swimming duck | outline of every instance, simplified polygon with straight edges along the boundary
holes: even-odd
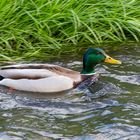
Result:
[[[22,64],[16,65],[4,66],[0,68],[0,85],[2,85],[16,90],[32,92],[38,92],[47,93],[56,92],[60,92],[72,89],[76,87],[82,82],[88,78],[91,77],[96,77],[95,68],[96,65],[102,62],[104,62],[114,64],[121,64],[121,62],[112,58],[103,51],[102,49],[98,48],[89,48],[85,53],[83,57],[83,67],[81,72],[79,72],[65,68],[64,68],[60,66],[48,64]]]

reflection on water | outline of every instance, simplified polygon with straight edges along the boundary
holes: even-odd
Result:
[[[5,89],[1,88],[0,101],[0,140],[21,140],[26,139],[33,140],[50,140],[54,139],[71,140],[94,140],[92,139],[101,140],[113,140],[111,139],[120,140],[140,140],[140,99],[140,72],[139,68],[140,64],[140,51],[139,47],[134,49],[127,49],[127,51],[117,53],[114,57],[119,59],[123,61],[123,64],[121,66],[113,65],[100,65],[95,69],[102,74],[100,81],[90,86],[89,89],[85,88],[81,90],[78,89],[70,91],[66,93],[52,94],[45,94],[38,93],[34,94],[30,93],[23,93],[17,92],[13,94],[9,93],[5,94]],[[60,65],[79,70],[82,64],[80,60],[73,61],[71,60],[69,61],[60,63]],[[58,64],[60,62],[55,62]]]

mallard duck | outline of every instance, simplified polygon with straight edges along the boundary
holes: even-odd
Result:
[[[32,92],[38,92],[47,93],[56,92],[60,92],[72,89],[76,87],[82,82],[88,78],[90,77],[94,77],[96,75],[95,70],[95,66],[100,63],[103,62],[114,64],[121,64],[121,62],[112,58],[103,51],[102,49],[98,48],[89,48],[85,53],[83,57],[83,67],[81,72],[79,72],[65,68],[64,68],[60,66],[48,64],[22,64],[16,65],[4,66],[0,68],[0,85],[2,85],[16,90]]]

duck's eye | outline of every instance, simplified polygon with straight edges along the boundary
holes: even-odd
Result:
[[[101,52],[97,52],[97,55],[102,54]]]

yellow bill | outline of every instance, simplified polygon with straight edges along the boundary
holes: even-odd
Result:
[[[104,62],[112,64],[121,64],[122,62],[118,60],[114,59],[107,55],[105,60],[104,61]]]

